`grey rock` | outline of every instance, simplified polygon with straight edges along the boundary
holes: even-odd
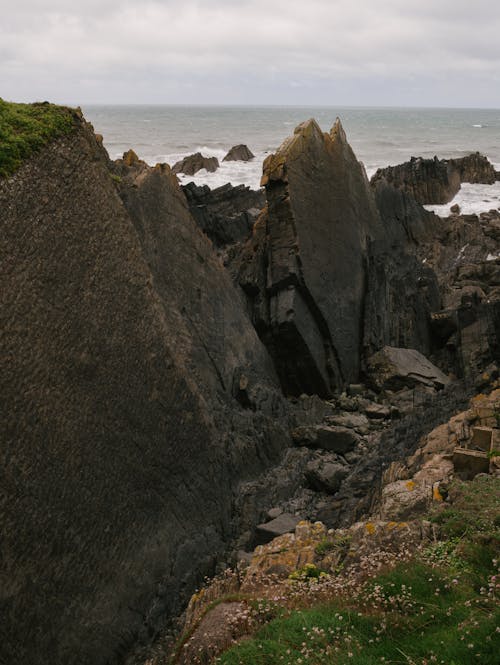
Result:
[[[292,431],[292,439],[295,445],[317,448],[338,453],[344,453],[354,448],[359,442],[359,436],[351,429],[346,427],[325,425],[299,427]]]
[[[428,387],[440,389],[449,384],[450,380],[447,376],[420,353],[413,349],[403,349],[386,346],[368,359],[368,377],[373,386],[379,389],[389,389],[396,390],[421,384]]]
[[[239,144],[231,148],[222,161],[243,161],[245,162],[254,159],[254,155],[245,144]]]
[[[172,168],[173,174],[182,173],[188,175],[193,175],[204,168],[209,172],[215,172],[219,166],[219,163],[216,157],[205,157],[199,152],[186,157],[174,164]]]
[[[307,484],[314,490],[331,494],[335,494],[339,490],[343,480],[345,479],[349,472],[349,466],[340,463],[335,455],[325,454],[309,462],[306,468],[305,475]]]
[[[301,518],[287,513],[283,513],[269,522],[257,525],[255,536],[256,545],[264,544],[283,534],[293,532]]]

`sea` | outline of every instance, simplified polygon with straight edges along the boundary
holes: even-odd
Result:
[[[212,174],[203,170],[192,176],[179,176],[183,184],[192,181],[215,188],[226,183],[244,184],[254,188],[259,188],[264,157],[276,150],[301,122],[314,117],[322,129],[327,132],[339,116],[356,156],[363,162],[369,177],[380,167],[398,164],[414,157],[456,158],[478,151],[487,156],[500,172],[500,109],[366,108],[294,106],[227,106],[91,105],[81,107],[85,116],[93,125],[96,132],[103,135],[105,145],[111,158],[116,159],[131,147],[145,161],[152,165],[162,161],[171,165],[188,155],[196,152],[219,158],[220,168]],[[453,201],[445,206],[428,206],[438,214],[446,215],[451,205],[458,203],[464,213],[477,213],[500,207],[500,181],[493,185],[464,185]],[[245,143],[256,156],[251,162],[221,162],[231,146]]]

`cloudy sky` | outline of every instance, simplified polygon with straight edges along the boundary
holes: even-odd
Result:
[[[500,108],[500,2],[494,0],[269,0],[42,0],[1,0],[0,41],[0,97],[16,101],[48,100],[61,103],[276,104],[489,107]]]

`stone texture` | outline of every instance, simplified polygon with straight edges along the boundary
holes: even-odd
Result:
[[[462,158],[449,160],[452,165],[459,170],[461,182],[489,184],[493,184],[497,179],[495,170],[493,166],[486,157],[478,152],[476,152]]]
[[[204,168],[209,172],[215,172],[219,166],[219,163],[216,157],[204,157],[200,152],[193,154],[186,157],[174,164],[172,168],[173,173],[182,173],[188,175],[193,175]]]
[[[88,125],[79,120],[72,135],[56,140],[24,164],[11,179],[0,179],[1,334],[0,338],[2,413],[0,504],[2,535],[0,661],[28,665],[120,662],[133,641],[149,638],[168,614],[175,614],[203,574],[209,574],[237,526],[230,511],[238,481],[252,477],[279,455],[288,440],[288,428],[279,424],[284,411],[271,361],[245,313],[243,301],[206,238],[196,226],[174,175],[166,165],[150,168],[139,162],[112,164]],[[246,375],[246,405],[240,404],[232,388]]]
[[[256,328],[273,355],[284,390],[287,394],[314,393],[325,395],[357,379],[359,370],[360,331],[365,291],[365,259],[369,236],[378,225],[379,219],[363,168],[355,158],[339,120],[328,135],[322,132],[314,120],[298,125],[293,136],[285,141],[276,153],[265,160],[262,182],[266,189],[267,209],[254,227],[254,235],[243,256],[239,280],[250,299]]]
[[[319,456],[309,462],[306,468],[305,477],[308,484],[314,490],[331,494],[335,494],[339,489],[344,479],[349,473],[348,465],[340,462],[336,455],[329,453]]]
[[[388,183],[410,195],[420,204],[445,204],[452,200],[460,188],[461,181],[459,168],[450,161],[440,160],[436,157],[429,159],[411,157],[410,161],[402,164],[377,170],[371,180],[372,186],[380,179],[385,179]]]
[[[252,228],[265,203],[265,194],[261,191],[255,191],[243,185],[234,186],[227,184],[212,190],[207,186],[198,186],[193,183],[181,187],[187,199],[191,213],[197,224],[218,248],[239,242],[245,241],[250,237]]]
[[[294,531],[296,526],[300,521],[299,517],[285,513],[283,513],[267,523],[259,524],[256,528],[256,532],[255,536],[256,544],[264,544],[270,541],[276,537]]]
[[[255,156],[254,155],[247,146],[243,144],[239,144],[231,148],[222,161],[244,161],[244,162],[252,160]]]
[[[403,349],[386,346],[368,359],[368,376],[372,385],[378,389],[400,389],[407,386],[413,386],[420,384],[438,389],[442,388],[450,382],[449,378],[420,353],[413,349]]]
[[[344,453],[353,449],[359,442],[359,437],[351,428],[347,427],[321,424],[322,425],[306,426],[297,428],[292,431],[292,439],[295,445],[304,446],[326,450],[331,452]]]

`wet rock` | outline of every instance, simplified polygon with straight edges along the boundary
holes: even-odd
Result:
[[[222,161],[244,161],[244,162],[252,160],[255,156],[249,149],[246,145],[240,144],[232,147]]]
[[[200,152],[190,155],[175,163],[172,168],[173,174],[182,173],[188,175],[193,175],[203,169],[207,170],[209,172],[215,172],[219,166],[219,163],[216,157],[204,157]]]
[[[381,351],[368,358],[368,375],[372,385],[378,389],[400,390],[404,387],[410,387],[420,384],[433,388],[440,389],[450,383],[450,379],[419,352],[413,349],[403,349],[391,347],[384,347]]]
[[[450,207],[450,212],[454,214],[460,214],[460,206],[457,204],[455,204]]]
[[[461,182],[489,184],[493,184],[496,179],[496,173],[493,165],[489,162],[488,158],[478,152],[476,152],[461,158],[448,160],[459,172]]]

